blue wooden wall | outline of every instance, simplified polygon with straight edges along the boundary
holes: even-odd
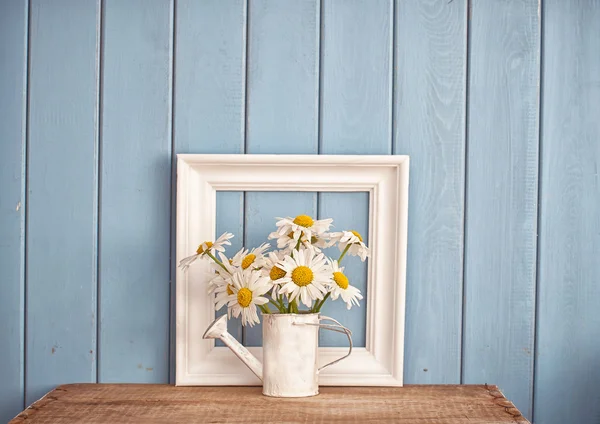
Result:
[[[541,424],[600,421],[600,1],[587,0],[0,0],[0,422],[4,422],[57,384],[73,382],[173,382],[173,340],[172,185],[175,153],[410,154],[411,164],[405,365],[405,383],[496,383],[527,417]],[[365,195],[230,193],[219,197],[219,228],[239,234],[235,247],[260,242],[274,215],[308,212],[366,226]],[[259,332],[237,330],[237,337],[249,344],[260,343]],[[360,326],[362,310],[348,319]]]

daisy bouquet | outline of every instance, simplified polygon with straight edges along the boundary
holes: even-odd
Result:
[[[230,258],[225,253],[225,245],[231,245],[232,234],[226,232],[214,241],[206,241],[199,246],[195,254],[183,259],[179,266],[184,270],[197,260],[209,260],[211,272],[207,290],[214,295],[215,310],[227,307],[228,316],[240,317],[243,326],[259,323],[257,308],[264,314],[277,313],[297,313],[301,312],[318,313],[328,299],[335,300],[341,298],[349,309],[363,298],[359,289],[351,285],[340,264],[346,255],[357,256],[364,262],[369,255],[369,250],[358,231],[329,232],[333,219],[315,220],[306,214],[294,217],[277,218],[276,230],[267,237],[276,241],[277,249],[269,252],[270,244],[264,243],[252,249],[243,248]],[[337,259],[328,258],[322,250],[336,245],[341,253]]]

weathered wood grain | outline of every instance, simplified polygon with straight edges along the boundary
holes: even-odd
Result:
[[[465,139],[467,1],[430,0],[417,2],[401,0],[396,2],[395,18],[394,119],[394,153],[411,155],[407,281],[405,363],[405,381],[409,383],[460,383],[462,307]]]
[[[542,89],[542,133],[539,274],[535,398],[534,420],[540,423],[600,423],[600,225],[600,119],[600,1],[543,1],[544,35]]]
[[[320,122],[321,129],[320,154],[391,154],[392,55],[393,11],[392,2],[387,0],[363,1],[324,0],[322,7],[321,61]],[[358,230],[368,241],[368,197],[361,193],[324,193],[319,195],[319,218],[334,217],[335,231]],[[361,307],[346,311],[342,302],[328,302],[323,310],[324,314],[332,314],[344,324],[353,330],[353,338],[358,346],[364,346],[365,341],[366,303],[368,295],[366,288],[367,262],[362,262],[356,257],[345,257],[342,264],[352,284],[358,286],[365,296]],[[346,346],[345,337],[322,331],[319,342],[324,346]],[[327,252],[336,260],[339,256],[339,252],[331,249]]]
[[[350,422],[371,423],[393,422],[404,423],[458,424],[462,423],[477,424],[528,423],[510,401],[505,398],[496,386],[408,386],[396,388],[321,387],[319,396],[300,398],[277,398],[262,396],[260,387],[176,387],[164,385],[67,385],[59,387],[15,418],[10,424],[26,423],[37,424],[65,424],[85,421],[87,423],[153,423],[176,422],[247,423],[266,422],[289,423],[346,423]]]
[[[25,213],[26,207],[25,196],[26,174],[26,101],[28,38],[28,3],[24,0],[17,1],[1,0],[0,5],[0,87],[0,299],[0,369],[0,422],[5,422],[17,413],[24,400],[24,301],[25,279],[24,275],[25,235]]]
[[[168,382],[169,368],[169,291],[170,263],[169,258],[170,216],[171,138],[172,0],[149,1],[141,0],[104,0],[103,32],[101,174],[99,285],[99,367],[98,378],[100,382]]]
[[[247,153],[317,153],[318,139],[318,124],[319,2],[315,0],[296,1],[257,0],[249,2],[247,90],[247,124],[246,141]],[[275,216],[316,215],[316,194],[306,193],[270,193],[248,192],[246,196],[245,243],[248,248],[259,246],[275,228]],[[247,346],[260,346],[262,338],[262,325],[245,328],[244,341]]]
[[[96,308],[98,180],[97,176],[99,103],[98,96],[100,21],[100,3],[96,0],[59,0],[51,2],[32,0],[30,4],[30,41],[29,114],[26,259],[26,400],[28,404],[60,382],[92,382],[96,380]]]
[[[246,0],[232,0],[228,1],[214,0],[200,2],[193,0],[179,0],[176,5],[176,29],[174,123],[174,153],[245,153],[246,36]],[[232,255],[240,249],[243,241],[244,197],[243,192],[219,192],[217,196],[217,220],[216,237],[226,231],[234,234],[232,245],[227,248],[227,254]],[[242,327],[239,319],[232,318],[228,324],[228,330],[238,341],[242,342]],[[173,283],[172,300],[172,313],[174,313],[174,287]],[[175,330],[174,320],[171,327],[174,336]],[[216,344],[222,345],[219,339]]]
[[[465,296],[463,364],[463,383],[482,383],[492,381],[500,386],[526,416],[530,418],[532,411],[536,271],[536,247],[538,184],[538,117],[540,58],[540,22],[537,0],[503,2],[473,2],[470,20],[470,47],[466,227]]]

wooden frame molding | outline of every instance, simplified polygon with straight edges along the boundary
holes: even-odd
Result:
[[[256,191],[369,192],[369,245],[373,251],[368,263],[366,348],[355,348],[349,358],[326,369],[320,376],[320,385],[345,386],[401,386],[403,380],[404,325],[407,234],[409,156],[294,155],[178,154],[177,159],[177,234],[176,246],[177,263],[196,249],[201,242],[215,238],[216,220],[216,191]],[[260,385],[261,383],[227,347],[217,347],[213,340],[202,340],[202,334],[215,317],[215,311],[206,290],[207,264],[199,261],[186,272],[177,269],[176,328],[176,385]],[[343,355],[346,348],[319,348],[319,362],[324,363]],[[260,361],[262,348],[248,348]]]

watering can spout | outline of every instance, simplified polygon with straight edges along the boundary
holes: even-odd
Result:
[[[212,322],[205,332],[203,336],[204,339],[220,339],[226,346],[230,348],[235,355],[262,381],[263,379],[262,374],[263,368],[261,363],[241,344],[232,336],[227,332],[227,315],[223,315]]]

